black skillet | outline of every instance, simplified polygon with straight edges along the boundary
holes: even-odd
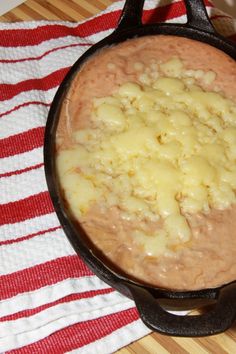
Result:
[[[219,333],[228,329],[236,319],[236,281],[217,288],[183,292],[149,287],[133,281],[115,271],[102,261],[86,240],[86,236],[80,226],[75,224],[66,210],[58,184],[55,167],[55,135],[62,103],[73,79],[80,69],[81,65],[96,52],[104,47],[114,45],[131,38],[157,34],[181,36],[204,42],[219,49],[236,60],[236,46],[217,33],[209,20],[204,4],[202,0],[185,0],[187,15],[187,24],[168,24],[164,23],[143,25],[141,21],[144,0],[127,0],[117,27],[113,33],[92,47],[81,56],[71,69],[60,86],[53,101],[49,114],[45,132],[44,155],[46,177],[50,194],[58,217],[67,236],[76,251],[95,274],[114,288],[135,301],[138,310],[143,321],[150,329],[164,334],[176,336],[205,336]],[[173,315],[166,311],[170,309],[191,309],[211,303],[208,311],[200,315],[189,316]]]

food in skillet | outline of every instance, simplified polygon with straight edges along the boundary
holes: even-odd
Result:
[[[156,286],[174,289],[191,290],[218,286],[236,279],[236,163],[236,65],[234,60],[211,46],[185,38],[168,36],[150,36],[131,40],[110,48],[105,49],[91,59],[84,65],[72,84],[61,112],[57,134],[57,171],[64,198],[73,217],[81,223],[91,241],[114,266],[135,279]]]

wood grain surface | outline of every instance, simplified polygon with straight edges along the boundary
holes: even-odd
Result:
[[[117,354],[169,354],[208,354],[236,354],[236,323],[232,328],[225,333],[209,337],[195,338],[184,338],[163,336],[157,333],[153,333],[145,337],[118,351]],[[10,22],[36,20],[64,20],[77,22],[98,13],[115,1],[110,0],[27,0],[26,2],[0,17],[0,22]]]

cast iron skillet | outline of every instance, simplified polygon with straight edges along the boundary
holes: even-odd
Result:
[[[145,25],[141,22],[144,0],[126,0],[126,2],[117,27],[113,33],[92,47],[78,59],[65,78],[56,94],[50,110],[46,127],[44,147],[44,156],[46,177],[50,194],[58,217],[67,236],[76,251],[95,274],[114,288],[135,301],[137,308],[144,323],[153,330],[161,333],[176,336],[203,336],[215,334],[225,331],[232,325],[236,318],[236,281],[217,288],[194,291],[175,291],[145,286],[129,279],[115,271],[103,262],[86,241],[86,236],[80,226],[74,224],[65,208],[56,177],[55,162],[55,135],[62,103],[73,79],[80,69],[81,65],[96,52],[104,47],[113,45],[135,37],[159,34],[181,36],[207,43],[225,52],[234,59],[236,59],[236,49],[235,45],[218,34],[213,27],[208,17],[202,0],[185,0],[187,15],[187,24],[165,24],[165,23]],[[201,315],[187,316],[173,315],[165,310],[170,309],[193,308],[211,302],[210,310]]]

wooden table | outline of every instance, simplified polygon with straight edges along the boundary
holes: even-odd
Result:
[[[203,354],[207,353],[214,354],[236,354],[236,323],[235,326],[226,332],[226,333],[209,337],[197,338],[187,338],[169,337],[154,333],[147,336],[118,351],[117,354],[165,354],[169,353],[174,354]],[[0,22],[30,21],[28,20],[64,20],[77,22],[89,17],[101,11],[115,1],[111,0],[27,0],[26,2],[4,15],[0,17]]]

